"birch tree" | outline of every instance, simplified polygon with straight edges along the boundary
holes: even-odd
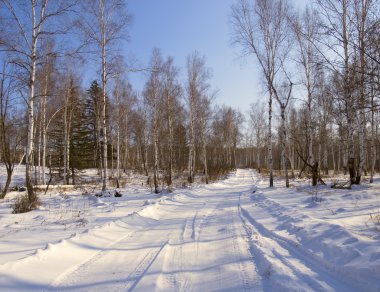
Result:
[[[102,132],[103,158],[102,191],[106,190],[107,178],[108,155],[107,124],[107,84],[112,75],[114,57],[113,53],[117,50],[117,46],[123,38],[126,39],[126,29],[130,21],[130,15],[127,15],[125,1],[121,0],[85,0],[82,5],[82,12],[77,24],[84,34],[85,42],[89,45],[93,46],[99,59],[101,70],[102,100]]]
[[[121,165],[120,162],[121,150],[120,152],[121,146],[121,95],[122,93],[120,88],[122,85],[122,81],[121,81],[119,76],[118,76],[115,81],[114,96],[116,104],[116,169],[117,187],[119,187],[119,183],[118,180],[119,180],[121,176],[120,169]]]
[[[265,134],[265,110],[264,106],[261,102],[257,102],[252,104],[251,105],[249,113],[250,120],[249,120],[251,128],[254,129],[254,137],[256,152],[256,166],[259,173],[261,173],[261,160],[260,149],[262,146],[262,141]]]
[[[42,184],[46,184],[46,167],[47,145],[47,101],[49,96],[51,96],[51,93],[53,69],[54,68],[53,63],[54,58],[52,58],[53,49],[53,45],[51,41],[46,41],[44,46],[45,54],[45,61],[41,69],[41,73],[40,92],[40,123],[41,141],[40,145],[41,149],[39,151],[41,157],[39,161],[41,165],[41,171],[42,173],[41,178]]]
[[[369,47],[367,41],[369,38],[368,33],[369,29],[369,25],[371,22],[370,14],[375,1],[371,0],[353,0],[354,18],[356,42],[355,50],[358,60],[358,66],[357,70],[358,78],[358,104],[357,108],[359,109],[358,123],[359,153],[359,157],[358,170],[356,179],[356,183],[360,184],[363,173],[365,160],[365,138],[366,122],[365,109],[367,108],[368,102],[367,98],[368,94],[366,89],[367,69],[368,69],[367,62],[366,53]]]
[[[341,83],[341,99],[344,104],[344,111],[346,120],[348,137],[347,142],[348,156],[347,165],[349,172],[351,185],[356,183],[356,165],[354,151],[355,105],[353,91],[354,76],[350,67],[352,63],[353,49],[349,46],[352,41],[353,33],[353,26],[351,21],[352,17],[352,0],[316,0],[322,17],[321,25],[323,34],[321,39],[318,40],[324,50],[323,57],[327,68],[339,75]]]
[[[187,65],[186,100],[189,112],[188,125],[188,142],[189,148],[188,171],[189,172],[188,179],[189,183],[193,183],[196,166],[196,144],[197,110],[201,105],[201,100],[206,96],[210,86],[208,82],[211,74],[205,65],[205,58],[200,56],[198,52],[194,52],[189,56],[187,58]]]
[[[64,170],[63,177],[66,184],[69,184],[70,165],[71,145],[72,128],[73,110],[77,105],[76,89],[74,84],[73,75],[70,74],[67,78],[64,90],[63,119],[64,133],[63,131],[64,138],[63,136],[64,146]],[[72,177],[74,177],[74,173],[72,173]]]
[[[12,1],[6,0],[0,0],[0,8],[9,15],[5,28],[6,38],[1,38],[0,46],[6,51],[10,52],[14,57],[12,61],[24,74],[21,75],[21,80],[26,86],[28,91],[26,101],[27,115],[26,171],[26,177],[25,181],[27,189],[28,199],[32,209],[35,205],[37,198],[33,189],[32,182],[32,172],[35,124],[35,117],[34,110],[36,95],[36,85],[35,87],[37,67],[43,62],[43,55],[41,54],[40,45],[41,38],[47,35],[54,35],[63,31],[59,26],[53,24],[60,17],[67,14],[75,4],[75,0],[64,1],[32,0],[27,2],[16,0]]]
[[[155,193],[160,193],[159,184],[159,104],[161,100],[162,94],[162,82],[161,84],[162,65],[163,63],[160,51],[158,49],[154,49],[152,55],[150,63],[150,67],[152,68],[150,75],[145,87],[143,95],[149,108],[149,112],[151,127],[151,131],[153,147],[153,160],[154,178],[153,176],[154,183],[154,187]]]
[[[375,169],[377,159],[376,142],[378,135],[378,128],[379,122],[378,117],[378,113],[380,90],[380,62],[375,61],[380,59],[380,48],[379,27],[378,22],[374,22],[369,30],[368,44],[369,46],[367,51],[369,56],[366,55],[368,72],[369,74],[368,86],[368,90],[370,101],[370,119],[371,125],[370,148],[370,183],[373,183],[374,179]]]
[[[288,17],[290,8],[286,0],[256,0],[252,2],[248,0],[239,0],[236,4],[232,6],[232,24],[234,31],[233,38],[233,42],[241,47],[244,54],[251,54],[255,56],[265,80],[265,86],[269,94],[268,127],[268,148],[269,186],[273,188],[273,163],[272,140],[272,101],[274,97],[278,101],[282,111],[287,107],[287,97],[290,97],[290,93],[292,88],[292,82],[289,82],[289,92],[282,97],[280,96],[278,86],[282,85],[281,78],[283,77],[281,73],[284,69],[284,63],[287,57],[288,52],[289,41],[288,37],[289,31]]]
[[[114,94],[116,109],[116,152],[116,166],[117,178],[120,179],[121,177],[121,171],[122,167],[126,172],[128,166],[129,148],[129,132],[130,124],[129,126],[132,108],[136,101],[136,97],[131,84],[124,79],[121,74],[115,78]]]
[[[209,182],[209,167],[208,162],[207,143],[209,128],[209,121],[212,117],[211,106],[212,98],[205,96],[201,98],[198,108],[197,115],[199,133],[199,137],[201,148],[201,160],[202,160],[204,176],[206,184],[210,183]]]
[[[20,146],[20,132],[14,124],[16,121],[14,117],[15,106],[13,105],[14,94],[17,89],[16,81],[9,72],[10,65],[4,61],[0,75],[0,157],[6,168],[7,176],[5,184],[1,190],[0,199],[4,198],[9,188],[11,181],[14,168],[16,147]]]
[[[313,108],[315,104],[317,85],[317,79],[318,71],[321,70],[319,65],[317,45],[318,29],[318,15],[317,11],[307,7],[303,14],[299,18],[295,18],[292,22],[292,28],[293,28],[298,48],[296,62],[302,67],[301,82],[306,90],[306,97],[305,101],[306,107],[306,124],[307,156],[306,162],[310,167],[313,178],[312,183],[314,187],[317,183],[318,168],[317,159],[316,161],[313,154],[314,136],[313,130],[315,123],[313,120]]]
[[[169,190],[171,190],[172,182],[173,168],[174,160],[174,127],[175,117],[178,112],[177,110],[179,101],[178,100],[182,94],[182,88],[178,81],[179,69],[174,66],[174,60],[172,57],[168,57],[166,61],[164,62],[162,70],[163,101],[165,114],[167,123],[168,139],[168,149],[169,147],[168,159],[167,182]]]

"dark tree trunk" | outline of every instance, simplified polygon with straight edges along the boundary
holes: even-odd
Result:
[[[0,194],[0,199],[3,199],[8,191],[11,181],[13,171],[14,170],[7,167],[7,179],[3,190],[1,196]]]
[[[350,178],[350,183],[352,184],[356,184],[356,176],[355,163],[355,159],[353,158],[349,158],[348,161],[347,165],[348,167]]]
[[[75,171],[73,166],[71,167],[72,177],[72,184],[75,185],[76,184],[75,179]]]
[[[311,168],[312,174],[312,186],[316,186],[318,181],[318,163],[319,162],[315,161]]]

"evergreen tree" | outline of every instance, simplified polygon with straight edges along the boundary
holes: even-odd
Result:
[[[87,97],[85,103],[85,111],[84,109],[86,124],[88,129],[91,134],[93,143],[93,148],[92,150],[94,167],[97,167],[100,173],[102,166],[102,143],[101,145],[102,137],[101,113],[102,107],[102,90],[98,82],[94,80],[87,91]]]

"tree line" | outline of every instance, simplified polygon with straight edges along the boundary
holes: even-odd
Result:
[[[29,202],[32,207],[37,199],[33,186],[58,181],[68,184],[79,183],[78,171],[88,168],[98,169],[104,191],[112,178],[119,186],[119,180],[131,170],[139,171],[150,177],[155,192],[159,192],[163,184],[172,189],[173,178],[185,176],[189,183],[194,182],[195,174],[200,173],[206,183],[236,166],[236,150],[238,146],[243,115],[235,109],[225,106],[219,107],[214,104],[215,91],[210,84],[211,74],[204,57],[196,51],[188,55],[185,69],[186,81],[180,82],[180,68],[176,66],[173,56],[164,57],[159,49],[153,49],[150,62],[146,68],[136,68],[126,64],[118,48],[125,41],[131,17],[127,12],[125,1],[115,0],[58,1],[34,0],[29,2],[0,0],[2,28],[0,42],[3,66],[1,73],[1,162],[5,165],[8,174],[6,183],[2,190],[3,198],[9,187],[15,163],[26,163],[26,184]],[[142,92],[137,92],[128,80],[128,72],[143,71],[147,77]],[[85,73],[77,67],[91,66],[92,61],[99,70],[98,77],[88,84],[83,83],[81,76]]]
[[[163,56],[159,49],[153,49],[150,62],[145,68],[138,68],[126,62],[119,52],[127,38],[131,17],[123,0],[50,1],[46,0],[0,0],[0,48],[1,52],[0,123],[1,162],[6,166],[8,180],[1,190],[4,198],[9,186],[15,164],[25,163],[28,200],[32,207],[37,198],[32,185],[49,184],[57,178],[68,184],[79,183],[78,171],[88,168],[97,168],[104,191],[112,178],[117,184],[130,170],[139,171],[149,177],[156,193],[164,183],[171,190],[174,178],[184,176],[190,184],[199,173],[206,182],[236,167],[253,167],[268,175],[270,187],[276,175],[284,176],[287,188],[290,177],[306,175],[312,177],[312,184],[316,185],[331,170],[348,172],[349,184],[360,183],[368,171],[372,182],[375,171],[379,169],[379,67],[380,53],[378,0],[318,0],[303,9],[295,9],[291,0],[239,0],[232,5],[230,19],[233,43],[241,49],[244,56],[252,55],[262,75],[263,93],[260,101],[251,105],[244,128],[245,114],[231,107],[216,105],[214,101],[217,93],[211,86],[211,74],[204,57],[198,52],[189,53],[185,68],[178,68],[172,56]],[[128,80],[128,73],[143,71],[147,78],[143,89],[139,93]],[[97,72],[95,80],[85,83],[81,78],[89,68]],[[180,78],[181,69],[186,77],[183,82]]]
[[[375,172],[379,167],[379,135],[378,131],[379,117],[380,38],[379,1],[373,0],[318,0],[307,4],[306,9],[295,9],[291,0],[240,0],[232,6],[231,23],[233,30],[233,42],[241,49],[243,54],[253,56],[263,76],[263,83],[268,102],[267,110],[259,104],[252,107],[250,113],[250,123],[253,129],[251,140],[256,141],[251,147],[256,155],[254,159],[258,167],[268,167],[269,185],[273,187],[273,169],[281,170],[289,188],[289,170],[293,176],[296,169],[299,175],[307,173],[311,175],[313,186],[322,181],[321,174],[327,174],[330,169],[350,174],[346,187],[361,183],[363,176],[369,173],[371,183]],[[272,118],[277,118],[277,123],[273,127]],[[264,116],[267,122],[262,122]]]

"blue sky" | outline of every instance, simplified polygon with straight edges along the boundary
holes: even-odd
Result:
[[[214,88],[219,90],[215,103],[229,105],[240,109],[244,112],[248,109],[249,105],[260,98],[265,102],[266,100],[262,93],[260,82],[260,76],[253,61],[253,55],[246,60],[239,58],[239,48],[231,46],[231,28],[229,24],[230,8],[234,0],[129,0],[128,9],[133,16],[133,22],[129,30],[130,40],[126,49],[127,54],[132,53],[138,60],[142,66],[148,64],[153,47],[160,48],[164,56],[173,56],[177,65],[181,68],[181,77],[184,81],[186,68],[186,56],[195,50],[206,57],[206,64],[212,71],[213,76],[210,82]],[[140,91],[146,78],[142,73],[131,73],[129,77],[133,85]]]

